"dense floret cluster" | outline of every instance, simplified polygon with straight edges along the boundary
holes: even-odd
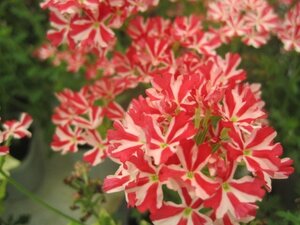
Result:
[[[104,189],[108,192],[124,190],[129,206],[135,206],[141,211],[149,210],[154,224],[179,224],[183,223],[192,224],[224,224],[233,224],[250,221],[254,218],[257,207],[256,202],[262,200],[266,190],[271,190],[271,179],[287,178],[292,171],[291,165],[292,161],[287,158],[280,159],[282,148],[280,144],[274,141],[276,133],[266,122],[267,113],[262,109],[264,104],[260,97],[259,85],[255,84],[241,83],[245,78],[245,71],[237,69],[240,59],[237,55],[228,54],[224,60],[218,56],[210,57],[204,60],[192,54],[188,53],[176,59],[176,68],[172,67],[156,75],[152,81],[152,88],[146,90],[147,98],[141,97],[133,101],[123,120],[114,122],[114,130],[109,131],[108,136],[109,147],[107,152],[111,158],[120,163],[120,167],[115,175],[107,177],[104,184]],[[180,198],[179,204],[166,200],[164,193],[168,189],[178,193]]]
[[[162,225],[173,224],[237,224],[253,220],[257,209],[257,202],[261,201],[266,192],[271,190],[271,179],[286,179],[293,171],[291,158],[282,158],[282,146],[274,140],[276,133],[268,124],[259,84],[250,84],[246,82],[246,72],[238,67],[241,60],[239,55],[229,53],[222,57],[215,52],[218,47],[236,37],[240,37],[245,44],[259,47],[266,44],[271,34],[277,33],[279,38],[283,41],[285,50],[299,50],[300,4],[295,5],[287,14],[282,22],[273,9],[265,0],[232,0],[207,2],[208,11],[206,19],[218,24],[218,28],[203,29],[202,18],[196,15],[177,17],[173,20],[156,17],[144,18],[135,14],[158,4],[159,0],[88,0],[84,1],[70,0],[46,0],[41,7],[50,9],[51,30],[47,33],[52,45],[44,45],[37,53],[43,59],[54,57],[54,64],[60,64],[62,60],[67,62],[69,71],[75,72],[84,66],[88,83],[78,91],[68,89],[56,94],[60,104],[55,110],[53,121],[57,127],[52,143],[52,148],[63,153],[77,152],[81,145],[87,150],[83,158],[92,165],[97,165],[108,157],[120,165],[115,175],[110,175],[105,179],[103,188],[107,192],[124,191],[129,206],[136,207],[141,211],[149,210],[154,224]],[[149,86],[145,95],[132,100],[128,109],[123,109],[117,98],[123,96],[126,90],[135,88],[141,83]],[[126,31],[132,41],[129,47],[122,53],[115,50],[117,41],[114,29],[120,28],[127,20]],[[64,43],[70,48],[66,51],[61,51],[54,47]],[[112,123],[114,129],[105,132]],[[281,2],[285,4],[291,4],[290,0]]]

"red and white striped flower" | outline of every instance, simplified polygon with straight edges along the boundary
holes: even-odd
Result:
[[[119,120],[123,119],[125,115],[125,111],[124,110],[117,102],[113,101],[109,103],[107,107],[104,108],[104,115],[110,119],[113,120]]]
[[[147,116],[145,119],[145,123],[144,127],[146,135],[147,141],[147,155],[152,156],[155,164],[158,165],[165,162],[177,151],[177,147],[181,140],[190,139],[194,136],[196,131],[191,120],[189,116],[186,116],[183,112],[178,115],[173,117],[169,123],[169,124],[161,126],[153,117]]]
[[[131,155],[135,154],[137,150],[145,148],[146,140],[145,134],[142,127],[138,126],[130,114],[126,114],[122,122],[118,121],[118,120],[114,122],[114,126],[115,130],[108,131],[108,139],[110,140],[110,144],[109,151],[110,157],[119,159],[122,162],[126,161]]]
[[[82,135],[87,145],[91,146],[91,149],[84,153],[83,159],[87,162],[91,164],[93,166],[97,165],[103,161],[107,155],[106,152],[106,145],[105,141],[103,141],[99,133],[95,130],[86,130]]]
[[[216,34],[207,32],[202,32],[204,31],[199,30],[197,33],[189,38],[188,37],[187,43],[183,46],[196,50],[199,54],[208,55],[215,55],[215,49],[221,45],[220,39]]]
[[[202,207],[202,200],[190,195],[186,189],[182,189],[180,192],[180,196],[182,196],[182,204],[175,204],[172,202],[168,202],[164,203],[162,207],[157,211],[150,216],[152,220],[155,225],[169,225],[170,223],[176,225],[186,224],[188,225],[192,224],[197,225],[195,224],[208,225],[213,224],[212,220],[206,215],[199,212]]]
[[[78,150],[79,145],[82,145],[86,143],[82,135],[83,130],[82,129],[77,127],[73,128],[69,126],[58,126],[56,129],[55,134],[51,143],[51,148],[55,151],[61,151],[62,154],[65,154],[69,152],[77,152]]]
[[[110,15],[110,9],[108,5],[104,3],[100,3],[97,8],[97,9],[93,11],[89,10],[85,10],[86,16],[82,18],[77,18],[72,22],[71,27],[71,35],[75,42],[76,43],[84,47],[106,48],[110,46],[114,40],[114,32],[105,24]]]
[[[274,143],[274,139],[276,135],[276,133],[272,128],[268,127],[261,128],[255,129],[249,134],[245,134],[239,130],[235,129],[231,131],[230,136],[232,138],[233,142],[226,147],[230,152],[229,154],[233,156],[232,160],[242,161],[245,162],[247,169],[255,175],[262,172],[264,173],[263,178],[265,182],[268,189],[271,190],[270,178],[275,178],[275,174],[280,173],[280,170],[282,163],[281,159],[279,158],[282,154],[282,146],[278,143]]]
[[[199,30],[202,30],[202,27],[201,18],[198,17],[194,15],[192,15],[188,17],[176,17],[172,28],[172,34],[176,40],[182,42],[180,43],[185,44],[189,38],[194,37],[192,36],[196,35]]]
[[[20,116],[19,120],[9,120],[4,122],[2,126],[3,126],[3,130],[1,134],[1,136],[2,142],[8,140],[9,138],[13,138],[18,139],[28,136],[26,137],[31,137],[31,133],[28,129],[33,121],[31,116],[30,115],[26,113],[22,113]]]
[[[244,18],[245,18],[245,22],[249,27],[253,27],[253,29],[259,33],[264,32],[268,32],[273,31],[277,28],[278,24],[278,17],[275,13],[271,6],[270,6],[264,1],[256,1],[262,3],[254,5],[253,10],[249,10],[246,14]]]
[[[160,167],[157,167],[152,164],[152,159],[144,155],[142,151],[138,150],[136,155],[132,156],[128,161],[127,164],[132,164],[131,168],[138,171],[133,171],[133,174],[136,173],[135,179],[128,183],[125,188],[125,191],[129,206],[136,206],[139,210],[143,212],[147,210],[151,212],[155,211],[161,207],[163,202],[163,193],[162,186],[164,183],[160,178]],[[128,172],[132,173],[131,171]]]
[[[217,219],[222,218],[228,213],[231,213],[237,219],[242,219],[250,216],[254,218],[258,207],[255,203],[258,201],[261,201],[265,193],[265,192],[262,188],[262,183],[259,179],[248,176],[244,176],[243,178],[236,180],[232,178],[233,174],[231,176],[224,180],[220,184],[219,188],[213,196],[209,199],[204,202],[204,205],[213,209]]]
[[[244,70],[238,69],[241,59],[237,54],[226,54],[225,59],[217,55],[216,50],[222,42],[227,43],[234,38],[239,38],[248,45],[259,47],[267,43],[270,34],[278,27],[278,19],[270,5],[264,0],[213,0],[204,2],[208,7],[208,18],[218,24],[214,28],[203,26],[201,18],[193,15],[186,17],[175,17],[174,21],[158,17],[147,18],[131,16],[140,11],[144,11],[158,4],[159,0],[67,0],[46,0],[42,6],[51,9],[53,29],[47,33],[54,44],[66,43],[75,49],[55,53],[54,63],[67,62],[68,70],[74,72],[85,66],[88,83],[78,91],[65,90],[57,94],[60,106],[55,109],[53,120],[57,127],[52,143],[52,148],[63,153],[78,151],[81,145],[88,149],[83,158],[93,166],[99,164],[108,156],[120,166],[115,175],[108,176],[104,181],[103,190],[110,193],[124,190],[128,206],[136,207],[141,211],[149,210],[154,224],[164,225],[169,224],[181,225],[210,224],[236,225],[242,222],[249,222],[254,218],[257,208],[257,201],[261,201],[266,189],[271,190],[271,179],[285,179],[293,172],[292,161],[288,158],[281,158],[282,148],[280,144],[274,142],[275,131],[266,125],[267,114],[263,109],[264,103],[261,99],[260,86],[241,83],[247,78]],[[279,34],[282,40],[287,40],[286,49],[297,49],[298,13],[293,10],[286,15],[286,20],[281,27],[290,31],[285,34]],[[133,100],[126,111],[122,108],[124,91],[138,86],[142,82],[152,86],[146,90],[146,96]],[[132,18],[126,24],[127,33],[132,40],[127,50],[115,44],[116,36],[112,29],[119,29],[128,18]],[[168,190],[178,192],[178,203],[171,202],[165,195]],[[0,154],[5,154],[8,150],[4,147],[0,147]],[[113,129],[104,134],[109,124],[113,124]],[[116,48],[124,53],[115,53]],[[4,137],[2,132],[0,138],[2,142]]]
[[[279,24],[279,20],[278,17],[271,6],[264,0],[230,0],[222,1],[214,0],[209,3],[208,8],[208,18],[216,22],[221,25],[217,33],[221,34],[221,39],[224,43],[228,43],[228,39],[232,39],[234,37],[242,37],[242,39],[245,44],[253,46],[257,48],[267,43],[271,33],[273,33],[277,28]]]
[[[9,154],[9,148],[12,139],[20,139],[26,137],[31,137],[31,133],[28,129],[33,121],[31,116],[30,115],[26,113],[22,113],[20,116],[19,120],[8,120],[6,121],[2,124],[3,130],[0,130],[0,157]]]
[[[86,129],[94,129],[98,128],[101,124],[103,119],[103,109],[100,107],[95,106],[91,106],[91,107],[87,109],[87,113],[82,116],[76,115],[73,119],[72,124],[79,127]]]
[[[211,148],[207,143],[197,146],[193,140],[186,141],[182,141],[178,147],[176,154],[178,158],[179,164],[163,167],[162,172],[162,176],[166,179],[171,179],[175,180],[178,184],[178,186],[182,186],[187,188],[191,193],[194,193],[195,197],[203,200],[211,197],[212,194],[214,194],[218,186],[219,186],[217,182],[203,174],[202,170],[205,168],[211,155]]]
[[[300,2],[290,9],[290,10],[286,15],[278,30],[278,35],[279,39],[283,42],[284,46],[284,49],[288,51],[294,50],[298,52],[300,52]]]
[[[50,13],[50,24],[52,28],[52,29],[47,32],[47,36],[53,46],[57,46],[63,43],[67,43],[70,47],[74,47],[74,41],[70,34],[70,24],[73,19],[70,15],[69,17],[65,16],[59,11],[57,9],[53,9]]]
[[[223,118],[223,120],[237,126],[241,129],[246,131],[250,131],[257,126],[261,126],[254,123],[257,120],[266,117],[266,113],[262,110],[258,104],[258,101],[253,93],[251,89],[248,85],[240,85],[234,89],[226,91],[224,97],[223,104],[219,106],[219,111]]]

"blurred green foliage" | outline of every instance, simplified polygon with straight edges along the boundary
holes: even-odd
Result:
[[[83,74],[71,74],[66,72],[65,65],[57,67],[52,66],[49,62],[41,62],[33,56],[33,52],[46,40],[46,32],[49,26],[48,12],[41,9],[39,5],[40,1],[36,0],[2,0],[0,3],[0,116],[3,121],[7,119],[17,118],[21,112],[27,112],[32,115],[35,121],[39,121],[45,129],[46,137],[48,142],[50,141],[52,132],[51,127],[51,115],[56,102],[54,92],[61,90],[66,87],[78,88],[82,85]]]
[[[243,60],[243,68],[245,68],[248,74],[248,80],[252,82],[257,82],[262,84],[262,96],[266,103],[266,108],[268,112],[270,124],[274,127],[278,134],[277,141],[282,143],[284,151],[284,156],[288,156],[294,160],[295,173],[288,180],[277,180],[273,181],[273,190],[268,198],[265,199],[261,205],[259,216],[264,217],[269,222],[266,224],[276,224],[281,225],[296,224],[300,224],[299,219],[297,223],[286,217],[282,212],[287,210],[291,210],[288,215],[298,216],[300,212],[296,200],[300,195],[300,137],[300,55],[299,53],[282,51],[282,44],[274,37],[267,45],[260,49],[251,49],[243,47],[241,52]],[[271,212],[267,213],[271,208],[275,208]],[[276,203],[272,203],[275,198]]]
[[[14,112],[26,111],[34,115],[34,117],[41,118],[46,117],[48,109],[45,113],[36,112],[34,108],[45,108],[49,107],[49,97],[52,89],[51,84],[47,79],[51,72],[46,68],[37,62],[32,56],[33,50],[44,40],[45,32],[47,25],[47,15],[39,10],[37,2],[14,0],[12,1],[1,1],[0,6],[0,93],[1,115],[3,119],[14,117]]]

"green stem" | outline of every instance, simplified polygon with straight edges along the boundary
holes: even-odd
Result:
[[[37,196],[27,190],[21,185],[12,178],[10,177],[1,169],[0,172],[7,180],[10,184],[11,184],[19,191],[25,195],[30,199],[56,214],[68,220],[82,225],[82,222],[79,221],[73,218],[57,209],[45,202]]]
[[[5,159],[6,155],[4,155],[0,157],[0,170],[2,170],[2,168],[5,162]]]

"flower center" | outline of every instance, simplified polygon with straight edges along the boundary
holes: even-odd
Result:
[[[94,30],[95,29],[98,29],[100,25],[100,23],[99,22],[95,22],[93,25]]]
[[[222,185],[223,190],[226,192],[228,192],[230,189],[230,185],[226,182],[225,181]]]
[[[163,149],[164,149],[169,146],[168,145],[167,143],[161,143],[160,147]]]
[[[191,214],[193,210],[191,209],[193,208],[188,207],[187,209],[186,207],[183,213],[185,217],[189,217]]]
[[[194,173],[192,171],[188,171],[186,175],[188,177],[186,178],[193,179],[194,177]]]
[[[158,182],[159,180],[159,178],[157,174],[154,174],[150,176],[150,180],[153,182]]]
[[[237,122],[238,121],[238,117],[234,116],[231,118],[232,123],[233,122]]]
[[[247,156],[251,156],[252,154],[252,150],[248,149],[245,149],[243,152],[244,155]]]

